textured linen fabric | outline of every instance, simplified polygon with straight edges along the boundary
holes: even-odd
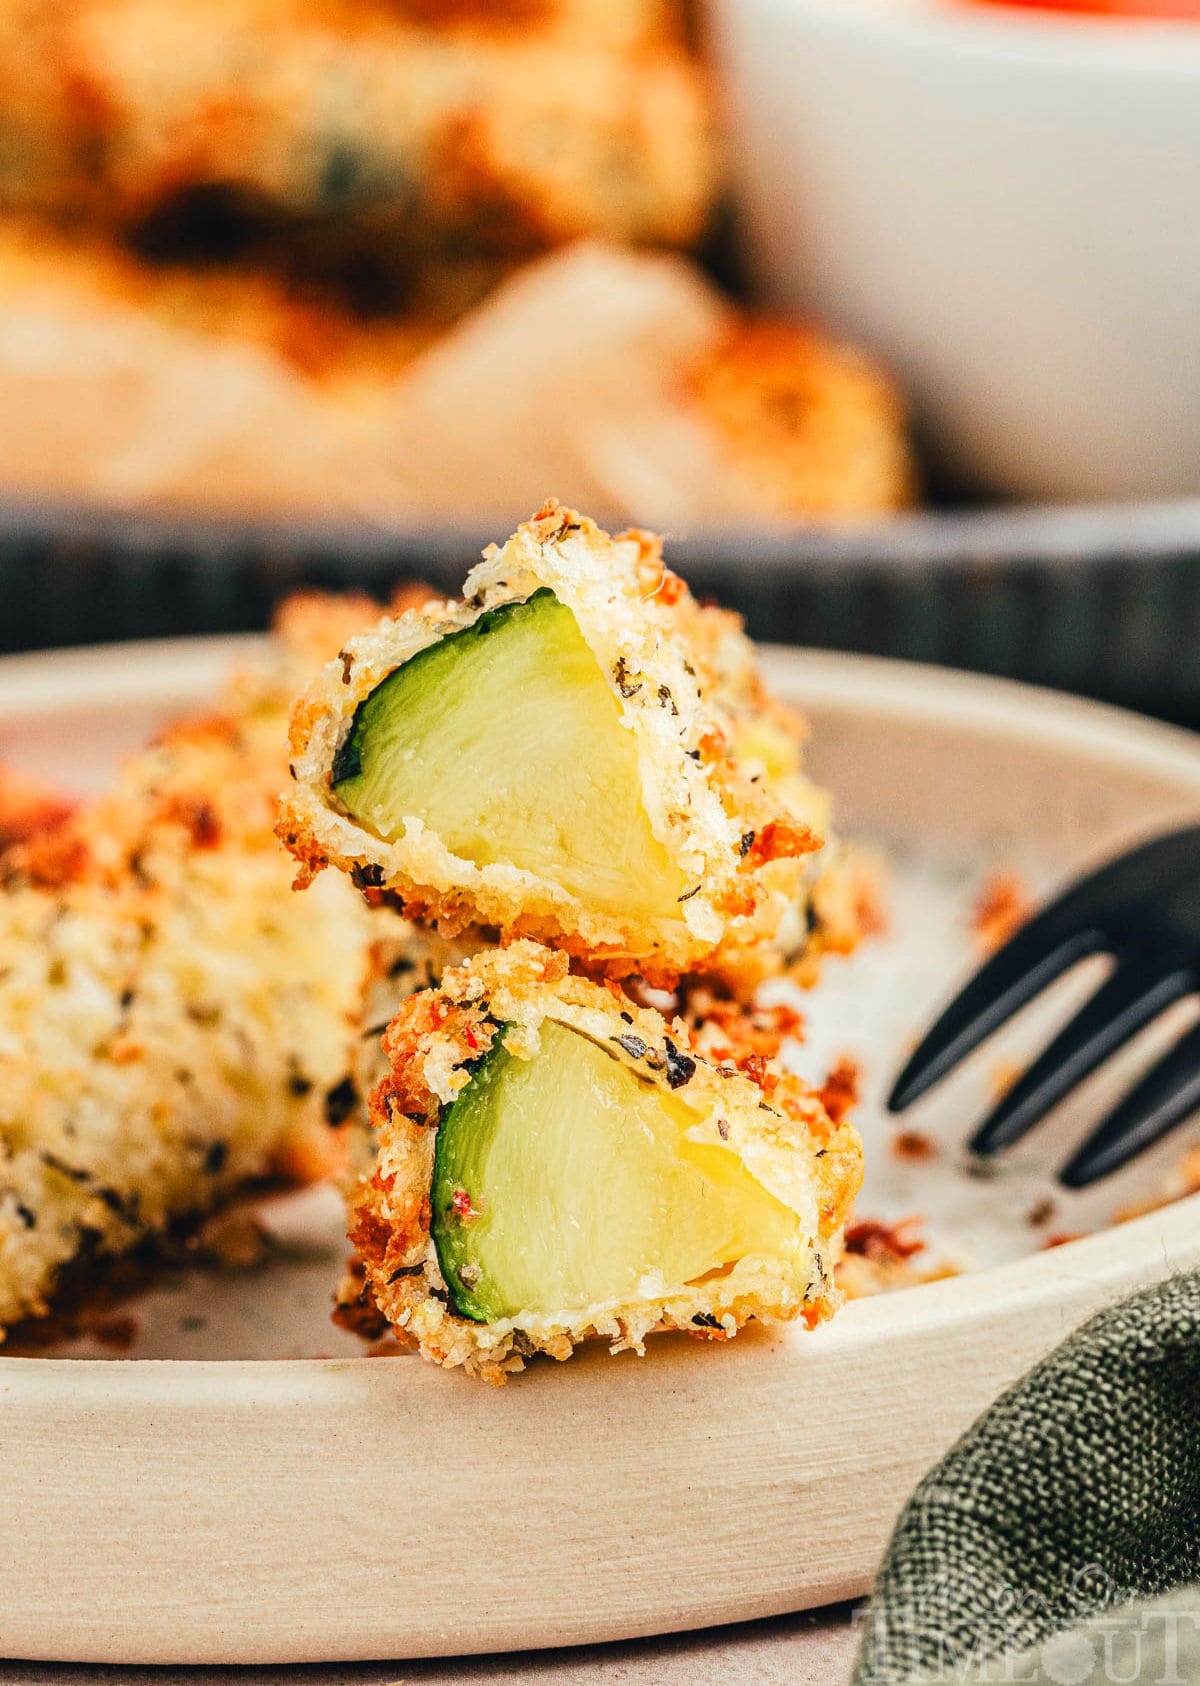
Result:
[[[913,1686],[917,1682],[969,1678],[989,1660],[1029,1651],[1078,1622],[1200,1581],[1200,1277],[1200,1273],[1176,1277],[1094,1317],[996,1402],[916,1489],[896,1527],[872,1601],[862,1615],[863,1635],[855,1671],[856,1686]],[[1089,1679],[1082,1644],[1045,1678],[1072,1685]],[[986,1678],[1037,1680],[1036,1672],[994,1672]]]

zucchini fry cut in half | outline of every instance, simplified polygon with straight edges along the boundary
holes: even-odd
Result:
[[[687,589],[663,568],[657,542],[637,533],[613,540],[584,518],[550,503],[468,576],[464,601],[411,611],[348,643],[293,709],[291,742],[296,786],[282,802],[280,835],[302,863],[302,881],[334,862],[363,887],[395,892],[407,912],[452,933],[472,926],[495,927],[502,941],[526,936],[553,943],[611,973],[665,982],[709,961],[723,942],[770,941],[787,902],[763,868],[783,860],[800,880],[800,858],[820,846],[818,836],[762,781],[747,777],[729,752],[733,724],[693,658],[681,605]]]
[[[840,1303],[832,1279],[845,1218],[861,1180],[862,1144],[850,1123],[833,1124],[812,1089],[772,1068],[756,1082],[733,1065],[713,1066],[690,1050],[685,1028],[569,972],[566,957],[527,941],[477,955],[404,1003],[384,1038],[391,1069],[371,1098],[378,1145],[375,1167],[350,1193],[350,1236],[356,1253],[340,1295],[341,1319],[368,1332],[387,1327],[430,1359],[498,1381],[536,1351],[564,1359],[586,1337],[606,1337],[615,1351],[635,1347],[654,1329],[674,1329],[713,1339],[729,1338],[750,1318],[820,1322]]]

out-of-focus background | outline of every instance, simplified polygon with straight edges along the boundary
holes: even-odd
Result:
[[[609,523],[664,529],[678,570],[744,612],[757,636],[976,667],[1200,720],[1200,0],[377,0],[2,0],[0,39],[0,649],[255,627],[299,583],[389,589],[408,574],[454,589],[476,551],[553,493]]]

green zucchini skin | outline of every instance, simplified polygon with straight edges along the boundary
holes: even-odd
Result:
[[[437,654],[440,666],[445,657],[439,654],[452,646],[461,652],[468,643],[479,641],[516,616],[546,600],[557,601],[549,587],[542,587],[525,600],[502,605],[483,612],[475,622],[418,652],[385,678],[357,707],[350,730],[338,748],[333,761],[331,780],[334,791],[362,775],[364,742],[393,706],[400,686],[419,685],[422,671]]]
[[[494,1091],[513,1056],[502,1045],[510,1026],[503,1024],[497,1030],[490,1048],[480,1061],[470,1079],[441,1120],[438,1132],[431,1192],[431,1233],[453,1311],[480,1324],[492,1321],[496,1309],[489,1304],[486,1278],[472,1286],[463,1281],[462,1272],[472,1263],[466,1227],[454,1201],[467,1190],[470,1163],[487,1141],[486,1129],[480,1133],[478,1125],[495,1118]]]

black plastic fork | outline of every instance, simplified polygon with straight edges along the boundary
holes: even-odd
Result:
[[[1058,1102],[1171,1004],[1200,990],[1200,825],[1162,835],[1073,883],[991,957],[941,1015],[904,1067],[887,1103],[894,1113],[905,1110],[1055,979],[1084,958],[1105,951],[1117,962],[1107,980],[1011,1087],[970,1139],[970,1150],[985,1157],[1022,1139]],[[1198,1022],[1111,1110],[1058,1173],[1060,1182],[1080,1190],[1115,1171],[1200,1109],[1200,1026]]]

